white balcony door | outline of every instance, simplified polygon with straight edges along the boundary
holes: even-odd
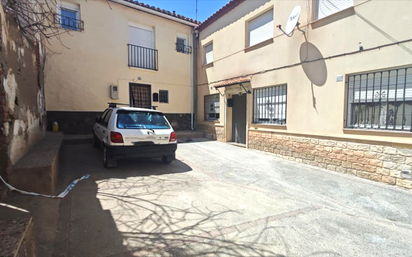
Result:
[[[141,27],[133,26],[129,25],[129,44],[133,46],[129,46],[129,63],[132,63],[134,67],[139,67],[149,69],[155,69],[156,56],[155,49],[153,29],[149,27]]]

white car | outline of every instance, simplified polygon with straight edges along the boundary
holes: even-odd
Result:
[[[103,147],[103,163],[106,168],[117,166],[117,160],[144,157],[150,158],[155,157],[160,157],[165,164],[170,164],[175,158],[175,154],[177,147],[177,137],[172,127],[164,115],[159,111],[148,109],[129,107],[118,107],[112,103],[109,108],[105,110],[101,116],[96,118],[96,122],[93,128],[93,144],[94,148]]]

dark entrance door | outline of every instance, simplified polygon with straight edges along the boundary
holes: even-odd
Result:
[[[149,85],[140,84],[130,83],[130,104],[135,107],[144,108],[152,108],[151,105],[151,86]]]
[[[237,143],[246,144],[246,94],[244,94],[240,96],[238,95],[233,95],[232,120],[232,141]]]

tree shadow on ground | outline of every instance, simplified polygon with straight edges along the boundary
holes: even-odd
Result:
[[[214,256],[218,255],[233,256],[283,256],[274,253],[267,241],[268,231],[277,229],[266,224],[258,228],[251,226],[246,222],[235,225],[230,216],[242,213],[221,205],[210,206],[194,201],[185,202],[179,199],[179,191],[191,190],[198,183],[207,183],[206,180],[190,180],[181,174],[191,172],[191,167],[178,160],[169,165],[164,165],[158,160],[137,160],[120,162],[118,168],[106,170],[101,165],[100,150],[91,150],[88,145],[67,145],[62,149],[60,170],[62,181],[66,182],[87,173],[91,175],[90,179],[80,182],[61,203],[58,232],[55,247],[55,256]],[[277,244],[283,243],[279,239]]]

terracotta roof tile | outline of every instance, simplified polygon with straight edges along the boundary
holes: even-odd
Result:
[[[173,13],[172,13],[169,11],[155,7],[156,6],[151,6],[138,1],[128,0],[122,0],[126,2],[127,2],[144,7],[164,14],[169,15],[176,18],[189,22],[199,25],[202,23],[198,21],[181,15],[177,14],[173,11]]]
[[[213,85],[215,88],[219,88],[233,85],[238,84],[244,82],[249,82],[250,80],[250,76],[245,76],[247,77],[241,77],[225,80],[217,83]]]

